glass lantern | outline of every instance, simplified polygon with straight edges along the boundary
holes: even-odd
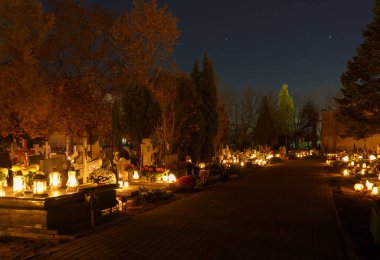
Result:
[[[139,177],[138,171],[134,171],[133,176],[132,178],[134,178],[132,179],[136,181],[139,180],[140,176]]]
[[[70,193],[79,191],[78,190],[78,182],[76,176],[76,171],[68,171],[68,175],[67,188],[66,192]]]
[[[49,185],[52,190],[56,190],[56,189],[60,188],[61,184],[61,182],[60,173],[56,171],[52,172],[51,172],[49,176]]]
[[[23,176],[17,175],[13,177],[13,191],[15,196],[23,196],[24,194],[24,181]]]
[[[46,197],[47,195],[47,179],[42,176],[37,178],[37,177],[33,179],[33,196],[36,197]]]

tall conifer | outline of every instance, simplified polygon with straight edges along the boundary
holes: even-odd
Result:
[[[364,41],[357,50],[357,55],[352,60],[348,62],[346,70],[341,76],[342,88],[341,87],[342,97],[336,98],[338,105],[338,119],[345,124],[345,132],[340,134],[344,136],[350,136],[358,139],[370,136],[380,132],[380,41],[380,0],[376,0],[375,5],[373,10],[374,16],[373,22],[369,24],[363,32]]]

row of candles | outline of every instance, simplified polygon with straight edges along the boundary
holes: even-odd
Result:
[[[40,197],[47,196],[47,191],[48,187],[47,183],[47,179],[43,177],[37,177],[33,179],[33,196]],[[23,176],[19,175],[15,175],[13,178],[13,192],[15,196],[23,196],[26,189],[26,184]],[[78,182],[76,176],[76,171],[68,171],[68,176],[67,187],[66,192],[70,193],[77,192],[78,188]],[[49,174],[49,186],[50,190],[57,191],[61,186],[61,178],[59,172],[53,172]],[[5,196],[5,191],[2,189],[0,189],[0,196]]]
[[[371,192],[371,195],[375,196],[379,195],[379,188],[376,186],[373,185],[375,184],[369,181],[370,180],[366,180],[365,186],[366,186],[366,190]],[[364,190],[364,185],[360,182],[359,182],[354,185],[354,187],[355,191],[360,192]]]
[[[346,163],[348,168],[344,168],[342,172],[342,175],[346,177],[350,175],[350,173],[358,173],[362,175],[365,175],[370,167],[370,166],[367,162],[359,163],[355,162],[355,160],[350,160],[349,156],[345,155],[347,156],[342,157],[342,161]],[[358,192],[366,191],[370,192],[371,195],[375,196],[379,195],[379,187],[375,185],[376,184],[367,179],[364,186],[362,182],[358,182],[354,184],[354,190]],[[371,163],[379,157],[373,156],[375,155],[371,155],[367,158],[369,159],[369,163]],[[357,157],[358,160],[363,160],[363,156],[359,155]],[[325,163],[328,164],[328,161]]]
[[[171,173],[169,174],[163,174],[161,177],[162,182],[167,183],[172,183],[176,182],[177,179],[175,175]],[[118,182],[119,188],[125,188],[129,187],[129,183],[130,182],[121,180]],[[134,171],[132,177],[133,181],[139,181],[140,179],[140,175],[138,171]]]

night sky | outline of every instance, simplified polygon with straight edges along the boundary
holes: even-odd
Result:
[[[173,14],[179,18],[179,28],[181,32],[181,38],[175,52],[175,59],[183,71],[189,72],[196,58],[201,61],[203,51],[206,51],[214,63],[218,77],[223,84],[236,88],[242,88],[246,86],[278,90],[284,82],[289,84],[289,90],[298,93],[314,91],[318,88],[332,87],[340,88],[340,75],[345,70],[346,64],[356,53],[356,49],[362,43],[363,39],[361,32],[372,19],[373,0],[235,0],[227,1],[205,0],[158,0],[159,4],[167,3]],[[122,0],[91,0],[111,10],[121,11],[130,6],[132,1]]]

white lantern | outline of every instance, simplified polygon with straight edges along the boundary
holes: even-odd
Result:
[[[352,160],[350,165],[353,167],[355,164],[354,160],[353,162]]]
[[[376,186],[372,188],[371,195],[374,195],[375,196],[379,194],[379,190],[377,186]]]
[[[163,183],[164,182],[168,182],[168,176],[167,175],[163,175],[162,178]]]
[[[348,169],[344,169],[343,172],[343,176],[348,176],[349,174],[349,173]]]
[[[363,176],[366,172],[365,171],[365,169],[361,169],[361,173]]]
[[[130,182],[126,181],[124,183],[124,188],[125,188],[129,187],[129,183]]]
[[[241,167],[244,167],[245,165],[246,164],[242,161],[240,164]]]
[[[172,174],[169,174],[168,178],[168,182],[172,183],[176,182],[177,179],[176,179],[175,175],[171,173]]]
[[[78,182],[76,176],[76,171],[68,171],[68,177],[67,186],[67,190],[65,190],[69,193],[73,192],[77,192],[78,188]]]
[[[56,172],[51,172],[49,176],[49,184],[51,189],[57,189],[61,186],[61,182],[60,173],[55,171]]]
[[[41,177],[42,178],[37,178],[33,179],[33,196],[40,197],[48,196],[47,195],[47,181],[46,179]]]
[[[23,196],[24,188],[24,184],[23,177],[21,176],[14,176],[13,179],[13,191],[15,196]]]
[[[376,155],[375,157],[372,153],[369,157],[370,161],[372,161],[376,159]]]
[[[132,179],[133,177],[133,180],[138,180],[140,177],[138,173],[138,171],[134,171],[133,175]]]
[[[356,183],[354,186],[355,191],[362,191],[364,189],[364,185],[361,183]]]
[[[123,181],[119,181],[118,184],[119,184],[119,188],[123,188]]]
[[[367,190],[372,190],[374,184],[372,183],[368,180],[367,179],[366,184]]]
[[[342,159],[344,162],[348,162],[349,158],[347,155],[342,158]]]
[[[362,166],[363,170],[364,169],[367,167],[366,163],[363,163]]]

